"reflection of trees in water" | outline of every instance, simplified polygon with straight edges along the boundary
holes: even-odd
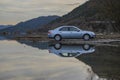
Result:
[[[94,72],[98,74],[96,75],[98,75],[103,78],[107,78],[109,80],[115,80],[113,79],[117,80],[115,79],[119,80],[120,78],[120,57],[119,59],[120,55],[120,47],[115,47],[101,46],[102,47],[97,47],[96,50],[97,51],[92,54],[84,54],[82,55],[77,57],[77,59],[81,60],[82,61],[91,66]]]

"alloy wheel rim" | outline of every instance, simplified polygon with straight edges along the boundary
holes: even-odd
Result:
[[[55,37],[56,40],[60,40],[60,37],[58,36]]]
[[[55,44],[56,49],[57,48],[60,48],[60,44]]]
[[[87,40],[89,39],[89,35],[85,35],[84,39]]]
[[[85,50],[86,49],[89,49],[89,45],[85,44],[87,45],[84,45]]]

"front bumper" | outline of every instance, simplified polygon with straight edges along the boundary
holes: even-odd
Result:
[[[92,35],[91,39],[92,38],[95,38],[96,36],[97,35]]]

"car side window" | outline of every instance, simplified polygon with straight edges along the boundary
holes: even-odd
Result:
[[[68,31],[68,27],[64,27],[59,30],[60,31]]]
[[[70,26],[70,31],[79,31],[77,28],[71,27]]]

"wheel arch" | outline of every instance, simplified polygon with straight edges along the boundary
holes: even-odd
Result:
[[[88,33],[84,33],[82,36],[83,39],[85,35],[89,35],[90,39],[91,37],[92,36]]]

